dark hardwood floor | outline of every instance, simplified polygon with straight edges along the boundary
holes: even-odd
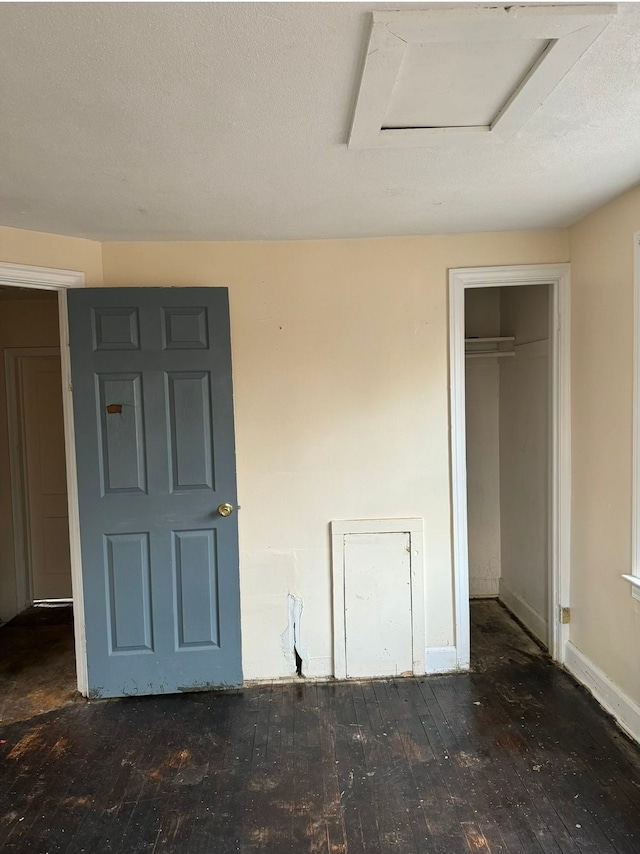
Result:
[[[76,689],[75,656],[73,638],[73,615],[71,606],[58,607],[38,607],[30,608],[0,628],[0,728],[12,722],[31,719],[37,715],[82,701]]]
[[[273,684],[247,688],[242,695],[203,694],[75,703],[26,719],[0,723],[0,851],[24,854],[167,852],[218,854],[241,851],[371,854],[463,854],[469,852],[600,854],[640,852],[640,753],[580,687],[550,661],[495,602],[472,605],[474,668],[470,674],[364,682]],[[0,650],[7,643],[0,629]]]

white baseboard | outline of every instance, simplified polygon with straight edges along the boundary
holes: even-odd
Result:
[[[332,669],[332,659],[328,657],[311,657],[303,663],[303,678],[292,673],[276,677],[245,677],[244,685],[261,685],[275,682],[279,684],[304,682],[305,679],[315,682],[325,682],[334,680]],[[452,673],[459,670],[458,664],[457,649],[454,645],[443,647],[433,647],[425,649],[426,674]],[[352,681],[362,681],[358,678]]]
[[[425,650],[425,669],[427,674],[447,673],[457,671],[458,669],[458,661],[457,648],[454,646],[446,646],[444,647],[430,647]]]
[[[612,715],[621,728],[636,741],[640,743],[640,706],[623,692],[605,673],[569,641],[566,645],[565,658],[565,667],[580,683],[584,685],[607,712]]]
[[[484,597],[496,598],[499,593],[499,578],[486,578],[474,576],[470,576],[469,583],[470,598],[486,598]]]
[[[501,578],[499,598],[504,604],[527,628],[533,635],[546,645],[548,642],[548,621],[532,607],[518,594],[512,591]]]
[[[303,673],[306,677],[318,679],[327,678],[332,678],[332,660],[331,656],[320,656],[316,657],[310,657],[303,661]]]

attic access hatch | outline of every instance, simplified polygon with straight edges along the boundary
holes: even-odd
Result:
[[[484,8],[471,6],[427,11],[374,12],[372,29],[349,140],[349,148],[376,148],[422,147],[466,138],[477,141],[503,139],[520,129],[612,19],[617,9],[615,4]]]

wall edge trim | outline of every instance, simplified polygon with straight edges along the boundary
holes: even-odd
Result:
[[[85,272],[12,263],[8,262],[0,262],[0,284],[27,287],[35,287],[45,290],[58,290],[62,288],[85,287]]]
[[[565,667],[570,674],[591,693],[605,711],[611,715],[622,730],[634,740],[640,743],[640,705],[633,700],[617,685],[593,662],[570,641],[566,643],[565,660]]]
[[[640,576],[640,522],[639,518],[640,510],[640,231],[634,234],[633,261],[633,397],[632,410],[633,414],[632,457],[632,551],[631,567],[629,574],[635,576]],[[640,591],[637,587],[631,586],[631,596],[636,599],[640,599]]]

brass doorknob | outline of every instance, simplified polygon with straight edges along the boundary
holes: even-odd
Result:
[[[221,503],[217,509],[219,514],[224,517],[230,516],[233,512],[234,508],[232,504],[226,503]]]

